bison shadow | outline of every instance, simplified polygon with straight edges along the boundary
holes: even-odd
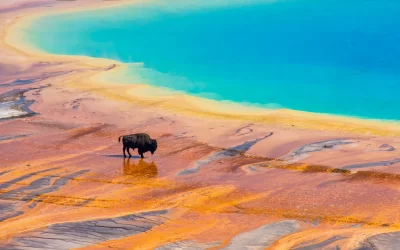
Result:
[[[104,155],[105,157],[116,158],[126,158],[122,155],[118,155],[114,154],[116,155],[106,154],[108,155]],[[135,159],[139,159],[142,157],[138,156],[133,156],[131,158]]]
[[[131,162],[130,160],[132,160],[130,158],[126,158],[123,162],[123,174],[126,175],[133,176],[137,178],[156,178],[158,175],[158,170],[157,165],[153,162],[149,163],[141,159],[139,161],[135,161]]]

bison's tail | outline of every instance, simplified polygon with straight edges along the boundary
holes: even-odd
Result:
[[[121,141],[121,137],[122,137],[124,136],[120,136],[118,140],[119,143]]]

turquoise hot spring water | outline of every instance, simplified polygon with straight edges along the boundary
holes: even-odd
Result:
[[[46,52],[57,54],[80,55],[114,59],[126,63],[144,63],[130,65],[126,71],[115,77],[115,81],[148,83],[212,99],[225,100],[270,108],[285,108],[304,111],[385,120],[400,120],[400,1],[390,0],[300,0],[252,1],[164,1],[160,0],[113,8],[43,16],[34,21],[23,33],[27,41]]]

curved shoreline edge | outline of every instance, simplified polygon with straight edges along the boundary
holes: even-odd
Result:
[[[87,11],[131,5],[140,1],[134,1],[112,2],[98,6],[91,2],[83,4],[79,8],[75,7],[42,13],[36,11],[12,21],[6,25],[4,35],[1,39],[7,48],[34,60],[38,59],[48,61],[67,62],[94,67],[100,70],[89,73],[77,74],[81,77],[76,77],[65,83],[71,87],[90,91],[112,99],[131,102],[160,108],[189,115],[213,117],[217,118],[245,120],[261,123],[275,124],[281,126],[315,130],[325,130],[368,135],[391,136],[400,136],[400,122],[396,121],[374,120],[327,114],[322,114],[284,109],[270,110],[228,101],[220,101],[193,96],[182,92],[140,83],[124,84],[109,81],[111,75],[125,69],[128,65],[121,62],[103,58],[94,58],[86,56],[60,55],[49,54],[36,48],[27,41],[23,41],[21,31],[26,28],[29,23],[44,15],[66,12]]]

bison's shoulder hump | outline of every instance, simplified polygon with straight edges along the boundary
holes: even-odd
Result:
[[[150,140],[151,138],[148,134],[144,133],[139,133],[135,135],[137,136],[136,137],[141,139],[144,140]]]
[[[150,144],[152,140],[148,134],[144,133],[139,133],[137,134],[133,134],[125,136],[124,137],[125,140],[127,141],[136,143],[144,145],[146,144]]]

